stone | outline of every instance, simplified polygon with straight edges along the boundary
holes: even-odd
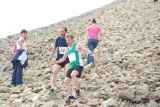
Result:
[[[115,104],[114,98],[111,98],[107,100],[102,102],[101,107],[116,107],[116,102]]]
[[[87,105],[89,105],[91,107],[98,107],[100,104],[99,99],[89,99]]]
[[[0,86],[0,93],[10,93],[11,89],[10,91],[10,88],[4,86]]]
[[[49,49],[51,48],[51,44],[54,44],[57,34],[56,30],[61,26],[66,26],[77,33],[76,39],[78,42],[82,42],[82,45],[87,48],[86,42],[87,44],[86,32],[83,30],[89,25],[88,21],[92,18],[96,18],[97,22],[103,29],[102,38],[94,52],[95,56],[95,66],[84,67],[81,84],[81,94],[71,106],[86,107],[99,107],[101,103],[105,106],[126,107],[152,107],[156,107],[160,106],[160,71],[160,35],[160,17],[159,19],[160,11],[159,1],[155,3],[151,2],[152,0],[116,0],[111,4],[87,13],[81,16],[77,17],[51,25],[50,26],[29,31],[28,44],[27,44],[29,56],[29,66],[25,69],[23,73],[24,85],[13,87],[9,86],[11,78],[11,65],[9,61],[11,55],[10,52],[8,43],[17,39],[18,35],[14,35],[4,39],[0,39],[0,47],[3,51],[3,54],[0,54],[0,107],[1,107],[1,103],[10,107],[18,107],[24,105],[24,107],[48,107],[52,106],[65,107],[65,100],[67,96],[65,93],[65,88],[64,84],[65,74],[63,69],[58,73],[57,82],[58,89],[55,91],[54,95],[49,95],[50,86],[48,88],[49,81],[52,74],[51,70],[52,64],[54,64],[55,57]],[[86,63],[87,55],[82,55],[84,63]],[[18,104],[13,104],[14,102]]]
[[[44,89],[41,87],[36,87],[38,88],[34,88],[32,91],[32,92],[37,93],[38,93]]]

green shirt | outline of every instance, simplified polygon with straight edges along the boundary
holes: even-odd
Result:
[[[83,66],[83,64],[81,54],[78,50],[77,48],[77,44],[78,43],[74,42],[71,47],[69,47],[67,54],[67,55],[69,59],[69,69],[74,69],[78,66]]]

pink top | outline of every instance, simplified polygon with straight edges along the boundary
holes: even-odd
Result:
[[[88,39],[94,39],[99,40],[99,38],[101,31],[101,27],[96,24],[93,24],[91,25],[86,29],[88,34]]]

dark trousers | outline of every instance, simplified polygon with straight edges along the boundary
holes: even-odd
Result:
[[[16,86],[17,85],[23,84],[23,78],[22,80],[23,72],[23,67],[20,62],[21,61],[15,61],[13,64],[13,71],[12,76],[12,80],[11,84]]]
[[[88,42],[88,48],[91,52],[92,50],[92,53],[93,53],[94,49],[96,48],[98,44],[98,40],[93,39],[89,39]],[[93,54],[91,54],[88,54],[87,60],[87,64],[91,64],[90,63],[94,64],[94,59]]]
[[[22,76],[23,74],[23,66],[18,59],[18,58],[22,53],[24,50],[20,49],[22,50],[17,50],[16,53],[11,62],[12,62],[13,66],[13,68],[12,79],[11,84],[16,86],[17,85],[23,84]]]

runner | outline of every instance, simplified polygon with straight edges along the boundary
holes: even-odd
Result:
[[[53,54],[56,50],[57,56],[56,60],[58,60],[63,57],[64,53],[67,48],[67,43],[65,37],[65,36],[67,32],[67,28],[65,27],[61,27],[63,28],[58,29],[58,31],[60,35],[57,39],[56,37],[56,41],[53,48]],[[52,90],[53,92],[56,87],[56,85],[57,75],[61,68],[65,68],[66,64],[70,61],[67,59],[66,60],[62,62],[57,64],[56,62],[52,67],[52,71],[53,75],[52,75],[50,80],[50,84],[49,84],[51,88],[51,92]]]
[[[99,42],[101,38],[100,39],[101,33],[101,27],[100,26],[96,24],[96,20],[94,19],[92,19],[92,21],[91,25],[87,27],[86,32],[87,30],[88,40],[88,48],[91,52],[92,50],[92,54],[89,54],[87,60],[87,64],[94,64],[94,57],[93,52],[94,54],[94,49],[97,47],[98,43]]]
[[[74,34],[68,34],[66,38],[67,38],[68,48],[63,57],[63,58],[60,59],[56,61],[57,64],[61,63],[67,59],[68,57],[69,59],[68,70],[66,76],[67,77],[65,81],[65,85],[67,89],[67,97],[68,95],[66,103],[69,104],[70,104],[70,103],[72,99],[76,99],[77,96],[80,96],[80,82],[79,77],[80,79],[83,69],[83,63],[81,55],[82,52],[85,53],[88,51],[80,46],[82,45],[78,44],[80,43],[75,42],[74,38]]]
[[[12,62],[13,66],[13,71],[14,69],[12,76],[12,80],[11,84],[15,86],[18,85],[23,84],[23,78],[22,80],[23,72],[23,68],[27,66],[27,51],[26,44],[27,36],[27,32],[26,30],[22,30],[20,33],[20,37],[19,38],[16,42],[16,46],[15,44],[13,51],[14,50],[12,54],[13,54],[13,58],[11,62]]]

